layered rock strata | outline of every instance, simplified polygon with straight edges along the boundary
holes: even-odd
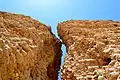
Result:
[[[57,80],[58,72],[59,68],[60,70],[61,52],[61,44],[59,40],[51,33],[50,28],[50,27],[43,24],[31,18],[31,17],[18,14],[13,14],[5,12],[0,12],[0,80]]]
[[[61,74],[62,76],[62,80],[120,80],[120,22],[116,21],[112,21],[110,20],[106,21],[98,20],[94,21],[84,20],[69,20],[71,21],[66,21],[58,24],[58,33],[60,37],[63,41],[67,48],[67,56],[66,54],[64,65],[63,65]]]

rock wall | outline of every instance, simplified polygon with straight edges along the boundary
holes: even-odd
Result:
[[[58,72],[59,68],[60,70],[61,52],[61,42],[51,33],[50,28],[50,27],[38,22],[38,21],[35,20],[28,16],[21,15],[8,13],[6,12],[0,12],[0,80],[57,80]]]
[[[67,48],[67,54],[65,58],[65,62],[62,68],[62,73],[61,71],[62,79],[63,80],[120,80],[120,22],[108,20],[109,21],[98,21],[80,20],[71,20],[69,21],[63,22],[58,24],[58,33],[60,37],[63,41]]]

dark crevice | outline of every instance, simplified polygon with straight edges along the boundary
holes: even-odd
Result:
[[[104,59],[103,67],[105,65],[107,65],[111,62],[111,58],[108,58]]]

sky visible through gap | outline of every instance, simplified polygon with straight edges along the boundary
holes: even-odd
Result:
[[[38,20],[43,23],[51,26],[52,28],[52,32],[58,37],[57,31],[57,27],[56,29],[58,23],[64,21],[73,19],[71,20],[119,20],[120,22],[120,0],[1,0],[0,3],[0,11],[12,12],[13,13],[23,14],[31,17]],[[63,54],[62,61],[62,65],[63,63],[63,57],[65,56],[66,50],[65,46],[63,44],[62,48]]]

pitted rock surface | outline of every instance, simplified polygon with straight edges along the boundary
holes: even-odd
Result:
[[[43,24],[35,20],[28,16],[26,16],[19,14],[15,14],[4,12],[0,12],[0,80],[57,80],[58,75],[58,71],[60,67],[61,55],[61,45],[60,41],[56,38],[55,37],[50,30],[50,27]]]
[[[64,65],[62,66],[62,70],[61,74],[62,76],[62,80],[120,80],[120,22],[118,21],[112,21],[110,20],[106,21],[98,20],[94,21],[86,20],[69,20],[71,21],[66,21],[58,24],[58,33],[60,37],[63,41],[67,48],[67,54],[65,58]]]

